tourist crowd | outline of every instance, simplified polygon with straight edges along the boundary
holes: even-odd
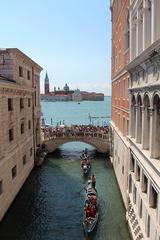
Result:
[[[44,139],[49,138],[63,137],[68,136],[85,136],[83,135],[89,136],[93,136],[93,134],[106,134],[109,132],[109,128],[108,126],[102,127],[91,125],[71,125],[71,127],[69,127],[62,125],[58,127],[46,126],[45,125],[41,127],[42,133],[44,137]]]

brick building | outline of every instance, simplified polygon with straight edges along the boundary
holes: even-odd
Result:
[[[112,138],[113,142],[112,143],[113,148],[112,151],[112,156],[113,164],[118,182],[120,187],[124,203],[127,207],[127,184],[128,162],[128,157],[129,153],[128,148],[128,142],[126,136],[128,135],[129,125],[129,98],[128,94],[129,76],[128,72],[125,69],[126,64],[129,62],[129,41],[130,37],[129,32],[129,14],[128,10],[129,4],[129,0],[111,0],[112,25],[112,121],[111,119]]]

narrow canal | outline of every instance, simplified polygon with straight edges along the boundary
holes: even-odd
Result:
[[[127,240],[131,239],[125,218],[125,211],[117,184],[113,169],[111,165],[104,155],[97,153],[91,146],[81,143],[70,143],[64,145],[52,155],[48,156],[47,161],[43,164],[41,168],[34,169],[18,195],[0,225],[0,240],[84,240],[82,224],[83,215],[84,187],[87,181],[82,175],[80,165],[80,155],[83,148],[87,146],[92,165],[91,173],[97,174],[97,188],[100,199],[100,216],[96,231],[90,239],[93,240]]]

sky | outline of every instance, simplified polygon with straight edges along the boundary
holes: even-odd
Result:
[[[44,68],[41,74],[41,92],[44,93],[44,78],[47,70],[50,82],[50,90],[54,90],[54,86],[62,88],[67,83],[71,89],[79,89],[83,91],[89,91],[102,92],[106,95],[111,95],[111,20],[109,6],[111,0],[29,0],[25,1],[19,0],[5,0],[0,3],[1,14],[0,15],[0,48],[18,48]]]

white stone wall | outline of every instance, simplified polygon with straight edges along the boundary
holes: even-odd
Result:
[[[160,14],[159,16],[160,8],[160,1],[158,0],[136,0],[130,2],[130,35],[131,33],[130,42],[130,47],[131,45],[130,51],[131,61],[135,58],[152,44],[160,38],[160,23],[159,25],[160,19]]]
[[[17,194],[33,168],[37,146],[40,142],[40,118],[41,114],[40,103],[39,75],[42,68],[17,49],[7,49],[5,50],[0,50],[0,61],[4,60],[3,64],[0,64],[0,74],[6,78],[0,77],[0,126],[1,124],[0,133],[0,220],[1,220]],[[9,139],[9,129],[14,128],[13,140]],[[8,109],[8,99],[12,99],[13,110]],[[23,76],[19,77],[19,66],[23,67]],[[20,99],[23,99],[23,107],[20,107]],[[29,78],[26,71],[30,71]],[[16,172],[12,170],[16,165]]]
[[[137,0],[131,2],[130,10],[131,50],[131,61],[127,66],[127,68],[130,73],[130,127],[129,138],[131,151],[130,154],[129,177],[128,187],[129,197],[129,206],[127,210],[128,221],[132,232],[133,238],[143,237],[139,239],[147,239],[160,240],[160,154],[160,116],[159,112],[160,104],[160,23],[159,25],[160,16],[159,12],[160,4],[160,0]]]
[[[154,239],[159,240],[160,234],[160,214],[159,216],[160,210],[160,178],[159,176],[154,170],[150,164],[141,154],[138,150],[138,148],[132,142],[131,149],[131,156],[134,160],[134,168],[130,162],[129,176],[130,180],[129,185],[129,200],[132,207],[136,216],[134,220],[137,220],[142,232],[144,240],[145,239]],[[151,204],[153,197],[154,197],[152,193],[151,189],[152,187],[156,191],[157,197],[157,204],[154,208]],[[147,184],[146,191],[144,191],[144,174],[147,180]],[[137,165],[138,166],[140,171],[139,175],[141,176],[137,177]],[[131,215],[129,220],[130,221],[131,219]],[[137,236],[133,234],[136,238]],[[135,190],[136,187],[136,192]]]
[[[128,185],[128,173],[129,155],[129,144],[126,139],[127,138],[123,137],[119,130],[116,128],[113,122],[111,122],[112,132],[112,139],[113,143],[112,156],[113,165],[119,187],[120,188],[123,200],[124,203],[127,208],[128,204],[128,195],[127,191]]]

